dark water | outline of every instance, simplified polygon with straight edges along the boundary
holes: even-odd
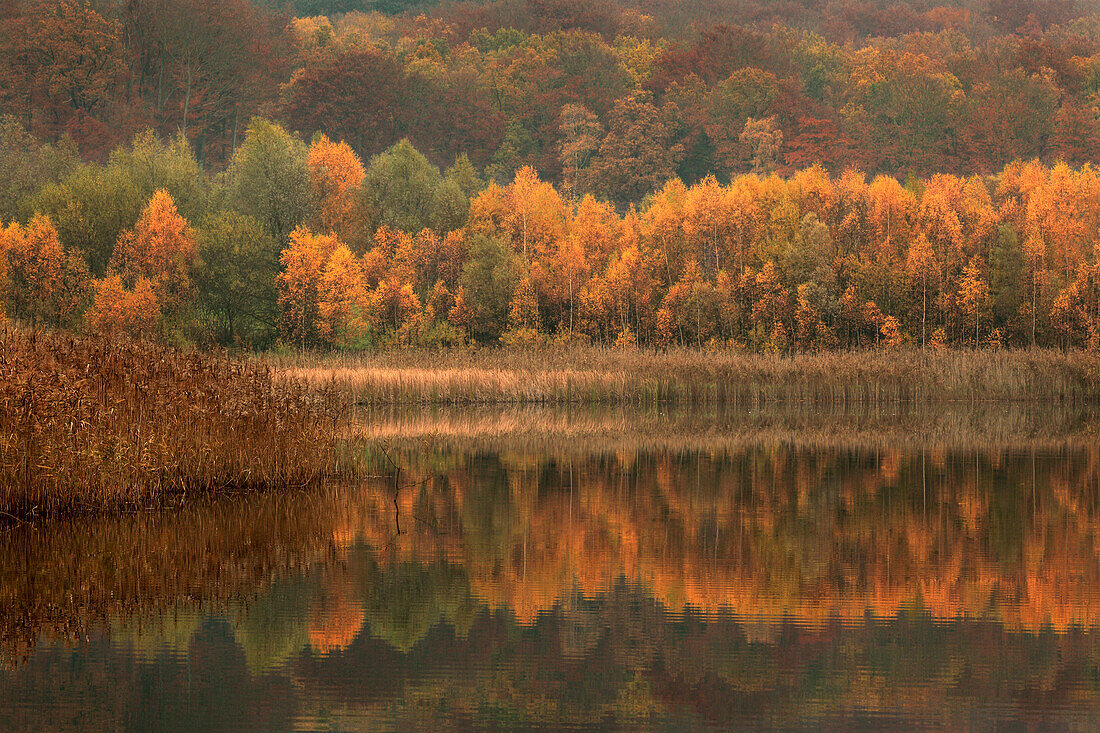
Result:
[[[554,728],[682,730],[780,728],[1100,729],[1100,457],[1093,414],[992,409],[908,414],[728,414],[506,411],[364,415],[365,428],[388,438],[394,467],[382,460],[361,484],[298,494],[229,498],[170,511],[3,530],[0,567],[0,633],[9,667],[0,673],[0,730],[381,730]]]

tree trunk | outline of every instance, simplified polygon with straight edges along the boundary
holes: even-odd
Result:
[[[186,71],[186,82],[182,121],[180,130],[186,138],[187,132],[187,119],[189,114],[189,110],[192,86],[192,79],[193,75],[191,66],[187,64]]]
[[[574,298],[573,295],[573,279],[570,277],[569,282],[570,313],[569,328],[572,335],[573,327]]]
[[[1032,280],[1031,317],[1031,342],[1033,348],[1036,342],[1036,284],[1034,274]]]
[[[926,348],[926,315],[927,293],[927,283],[923,289],[922,308],[922,348]]]

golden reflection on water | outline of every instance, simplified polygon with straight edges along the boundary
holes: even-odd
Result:
[[[241,675],[239,708],[272,685],[292,700],[284,727],[376,728],[497,722],[717,724],[775,722],[873,724],[873,720],[968,727],[976,721],[1080,723],[1100,706],[1100,471],[1095,414],[1052,407],[1032,411],[992,407],[912,413],[775,410],[750,413],[534,410],[363,414],[361,427],[371,441],[385,441],[392,463],[373,450],[372,474],[361,484],[293,494],[230,497],[170,511],[4,529],[0,569],[0,632],[15,670],[0,678],[11,699],[50,699],[48,669],[77,677],[72,666],[125,658],[129,683],[152,668]],[[36,720],[42,706],[15,707],[0,701],[0,727]],[[149,700],[130,701],[145,721]]]

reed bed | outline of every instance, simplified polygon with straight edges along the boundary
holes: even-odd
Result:
[[[304,485],[343,468],[337,463],[336,426],[346,411],[346,402],[331,391],[276,378],[264,366],[196,352],[186,352],[151,343],[5,329],[0,332],[0,511],[9,518],[82,511],[118,509],[191,493]]]
[[[332,384],[361,404],[738,404],[755,405],[782,402],[840,405],[999,401],[1093,402],[1100,396],[1100,354],[1046,349],[933,351],[911,349],[816,353],[787,356],[682,349],[665,351],[621,350],[594,347],[524,351],[496,349],[442,351],[395,351],[357,356],[298,354],[265,357],[264,362],[286,377],[312,384]]]
[[[350,425],[356,436],[369,442],[384,442],[413,460],[428,447],[443,453],[488,451],[529,453],[568,457],[648,452],[705,453],[711,454],[780,447],[826,451],[880,450],[933,451],[996,455],[1011,452],[1095,450],[1100,440],[1100,407],[1050,404],[1020,405],[984,403],[975,405],[952,404],[811,409],[788,404],[752,410],[735,407],[658,407],[545,405],[411,406],[375,406],[360,408]]]

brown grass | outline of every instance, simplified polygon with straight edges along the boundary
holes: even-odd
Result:
[[[774,405],[752,410],[734,406],[648,406],[496,405],[427,407],[391,405],[359,408],[349,427],[358,439],[390,445],[413,459],[427,447],[443,453],[484,450],[566,456],[639,452],[736,452],[759,447],[783,446],[817,450],[887,449],[964,451],[983,455],[1011,451],[1094,449],[1100,439],[1100,408],[1054,404],[1010,405],[984,403],[975,405],[855,406],[848,408],[810,408],[797,404]]]
[[[312,389],[288,380],[275,380],[269,370],[257,364],[137,342],[104,338],[85,338],[20,330],[0,330],[0,512],[19,517],[65,512],[121,508],[190,493],[302,485],[341,468],[335,462],[336,425],[344,412],[343,404],[330,391]]]
[[[485,350],[463,351],[396,351],[356,356],[322,356],[307,354],[266,357],[265,361],[283,375],[314,384],[333,384],[362,404],[472,404],[476,403],[637,404],[758,404],[792,402],[835,405],[999,401],[1090,402],[1100,397],[1100,354],[1042,349],[998,351],[984,350],[953,351],[877,350],[779,356],[681,349],[668,351],[625,351],[601,348],[574,348],[539,351]]]

